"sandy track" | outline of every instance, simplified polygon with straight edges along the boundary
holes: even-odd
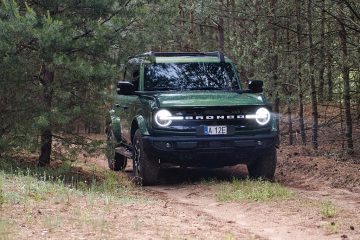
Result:
[[[360,195],[346,190],[319,186],[313,187],[311,191],[300,187],[289,187],[296,193],[296,198],[288,200],[275,202],[253,202],[225,203],[216,201],[214,190],[211,185],[201,183],[201,179],[208,178],[219,180],[227,180],[233,177],[240,178],[246,178],[246,171],[240,167],[211,170],[187,169],[168,169],[162,172],[162,185],[145,188],[146,192],[156,198],[166,201],[166,206],[181,212],[193,213],[195,219],[199,214],[210,216],[217,226],[223,226],[218,229],[219,232],[231,232],[231,236],[236,239],[246,238],[251,239],[360,239]],[[335,204],[337,212],[336,217],[326,219],[320,214],[322,201],[330,201]],[[284,178],[282,183],[286,185]]]
[[[309,171],[308,165],[296,168],[296,172],[287,170],[294,162],[313,165],[316,160],[308,161],[292,158],[290,164],[281,157],[276,180],[295,192],[295,197],[285,200],[262,202],[243,201],[239,202],[219,202],[216,197],[218,189],[217,184],[236,178],[242,180],[248,176],[245,166],[237,166],[229,168],[207,170],[203,169],[166,169],[161,171],[159,186],[141,188],[135,191],[139,198],[126,197],[122,200],[101,194],[69,193],[65,194],[56,192],[50,195],[46,193],[41,201],[28,196],[28,200],[19,204],[4,204],[0,210],[0,227],[9,227],[9,239],[199,239],[327,239],[360,239],[360,192],[351,192],[352,186],[358,182],[357,171],[350,178],[355,180],[348,181],[342,188],[334,188],[334,179],[339,179],[342,173],[349,175],[357,165],[352,165],[345,171],[339,171],[335,178],[327,175],[333,171],[323,171],[323,169],[332,169],[327,164],[331,163],[330,159],[321,164],[317,161],[318,171]],[[323,201],[331,201],[337,210],[334,217],[325,217],[321,212]],[[104,156],[97,156],[91,163],[105,170],[106,162]],[[123,179],[123,173],[116,173]],[[334,167],[342,163],[334,162]],[[211,182],[202,179],[216,180]],[[323,176],[318,179],[313,176]]]

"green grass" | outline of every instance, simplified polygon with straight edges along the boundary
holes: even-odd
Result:
[[[0,210],[5,201],[3,186],[4,184],[4,180],[2,176],[0,176]]]
[[[66,165],[56,169],[39,168],[28,166],[27,168],[9,164],[5,169],[0,160],[0,239],[18,239],[22,235],[22,231],[31,228],[38,229],[38,231],[46,230],[49,234],[53,232],[59,232],[64,226],[68,226],[70,221],[82,230],[87,229],[96,230],[93,234],[100,234],[99,238],[105,239],[111,230],[112,224],[107,219],[109,213],[116,209],[120,209],[128,204],[147,204],[152,202],[153,200],[147,198],[130,182],[125,174],[106,171],[92,170],[76,168]],[[59,214],[52,215],[51,212],[56,210]],[[18,223],[24,223],[24,228]]]
[[[278,183],[272,183],[267,181],[259,180],[242,180],[234,179],[229,182],[223,182],[217,185],[216,186],[216,194],[218,201],[228,202],[245,201],[243,200],[254,201],[262,201],[279,200],[283,200],[288,199],[294,196],[294,192],[285,187]]]
[[[229,233],[227,233],[223,239],[226,240],[235,240],[236,239],[233,234]]]
[[[139,193],[139,189],[135,187],[128,179],[125,174],[108,171],[100,171],[96,169],[90,169],[76,168],[71,165],[66,163],[57,168],[39,168],[29,165],[22,165],[17,161],[9,159],[0,159],[0,206],[6,204],[18,204],[25,203],[29,201],[39,202],[51,199],[56,203],[69,202],[78,196],[85,196],[89,203],[94,203],[96,199],[101,198],[106,206],[113,202],[124,203],[129,203],[148,200],[143,199]]]
[[[336,207],[331,201],[327,200],[328,201],[323,201],[321,204],[321,213],[324,218],[331,218],[335,216],[336,214]]]
[[[112,234],[113,222],[122,220],[113,220],[113,216],[116,216],[116,212],[133,204],[151,204],[156,201],[146,197],[128,178],[125,173],[110,171],[83,164],[64,164],[57,168],[38,168],[21,160],[0,159],[0,239],[19,239],[32,232],[36,234],[42,234],[44,230],[47,236],[61,232],[64,228],[86,232],[90,232],[99,239],[106,239]]]
[[[118,202],[127,203],[142,201],[141,197],[133,186],[123,177],[114,173],[110,172],[104,175],[104,179],[100,181],[94,181],[90,182],[82,181],[75,181],[71,183],[66,183],[62,177],[55,178],[50,175],[41,177],[38,175],[32,175],[28,172],[24,173],[17,172],[16,174],[10,174],[0,171],[0,179],[6,179],[6,181],[2,183],[2,191],[0,191],[0,200],[2,205],[6,203],[11,204],[17,204],[26,203],[29,201],[39,202],[51,199],[58,203],[63,202],[69,203],[73,199],[80,196],[84,196],[90,200],[87,202],[94,202],[90,199],[101,197],[104,203],[107,205],[114,201]]]
[[[9,223],[1,219],[0,220],[0,239],[3,240],[7,240],[14,239],[10,236],[12,236],[11,227]]]
[[[339,232],[340,228],[340,224],[335,222],[331,222],[327,223],[324,225],[325,229],[328,234],[337,234]]]

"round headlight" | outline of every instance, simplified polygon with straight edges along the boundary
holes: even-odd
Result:
[[[266,125],[270,120],[271,114],[268,109],[264,108],[259,108],[256,112],[256,120],[258,124],[262,125]]]
[[[161,127],[165,127],[169,126],[172,122],[171,117],[172,116],[170,112],[167,110],[163,110],[165,109],[161,110],[160,110],[155,114],[154,119],[157,125]]]

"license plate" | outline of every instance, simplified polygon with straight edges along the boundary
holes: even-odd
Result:
[[[205,126],[204,129],[204,135],[226,135],[227,133],[227,126]]]

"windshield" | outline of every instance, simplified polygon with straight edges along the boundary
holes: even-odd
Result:
[[[238,81],[231,64],[229,63],[158,63],[145,66],[144,81],[144,90],[147,91],[176,90],[238,90],[240,89]]]

